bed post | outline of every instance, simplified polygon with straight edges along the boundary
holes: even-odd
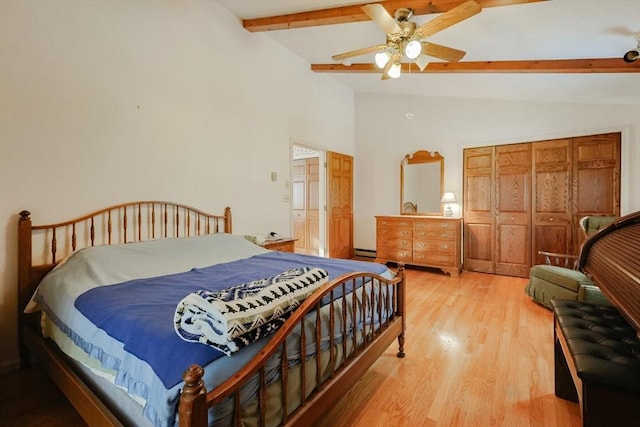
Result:
[[[204,369],[197,365],[191,365],[183,375],[184,385],[180,395],[179,406],[179,427],[191,427],[206,426],[208,423],[206,395],[206,389],[202,377],[204,373]]]
[[[231,234],[232,232],[232,222],[231,209],[230,207],[226,207],[224,213],[224,227],[225,233]]]
[[[399,262],[398,265],[397,276],[401,277],[401,280],[398,284],[398,312],[401,317],[402,327],[402,331],[398,338],[399,350],[397,354],[398,358],[405,358],[404,345],[405,340],[406,320],[406,286],[405,267],[403,262]]]
[[[29,353],[24,341],[23,331],[25,320],[25,315],[21,312],[25,307],[28,300],[31,280],[32,254],[32,224],[29,211],[24,210],[19,213],[18,232],[18,328],[18,341],[21,364],[24,368],[28,365]]]

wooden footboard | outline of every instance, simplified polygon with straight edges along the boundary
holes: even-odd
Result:
[[[199,427],[207,425],[208,409],[226,400],[233,401],[232,425],[242,425],[245,415],[257,419],[257,425],[278,425],[307,426],[312,425],[335,404],[393,342],[397,339],[399,344],[398,357],[404,357],[405,309],[404,266],[400,265],[395,279],[389,280],[377,275],[359,273],[342,276],[327,284],[304,302],[279,330],[261,352],[244,368],[215,389],[207,393],[202,378],[204,371],[200,366],[192,365],[184,374],[185,385],[181,395],[179,410],[180,427]],[[299,373],[301,386],[297,391],[299,396],[291,396],[289,358],[287,354],[287,340],[295,330],[301,332],[297,341],[301,352]],[[329,330],[337,330],[343,339],[337,341],[331,333],[328,348],[321,350],[320,346],[323,324],[319,315],[322,301],[329,299]],[[248,414],[241,404],[241,389],[250,381],[258,381],[257,405],[253,413]],[[278,389],[276,402],[267,396],[269,387],[266,364],[275,356],[279,358],[279,382],[270,386]],[[363,332],[359,338],[358,333],[349,334],[346,326],[349,318],[356,318],[359,313],[361,319],[371,319],[360,324]],[[348,299],[345,290],[352,286],[363,290],[363,304],[356,303],[356,298]],[[315,342],[314,358],[306,356],[307,340]],[[305,337],[305,322],[314,324],[313,337]],[[268,407],[271,402],[278,408],[278,419],[273,419],[273,409]],[[371,286],[364,286],[372,280],[377,284]]]

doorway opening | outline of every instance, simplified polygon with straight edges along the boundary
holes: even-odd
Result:
[[[325,256],[326,252],[325,223],[326,178],[325,157],[325,151],[301,143],[292,141],[291,174],[291,213],[293,236],[296,240],[295,245],[295,252],[310,255]]]

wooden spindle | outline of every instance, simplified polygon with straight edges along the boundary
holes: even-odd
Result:
[[[233,425],[236,427],[242,427],[241,412],[240,390],[239,387],[236,392],[234,394],[234,406]]]
[[[316,344],[316,389],[319,390],[321,383],[321,370],[322,372],[321,363],[321,351],[322,329],[322,323],[320,311],[321,307],[320,302],[316,306],[316,326],[315,324],[316,334],[315,338]]]
[[[342,285],[342,344],[343,356],[341,366],[345,364],[346,360],[347,352],[347,331],[348,311],[346,295],[346,285],[344,282]]]
[[[93,215],[90,219],[90,238],[91,246],[94,246],[95,244],[95,230],[94,219]]]
[[[179,237],[179,230],[180,218],[179,213],[180,211],[178,207],[176,207],[175,210],[175,214],[174,231],[174,235],[176,238]]]
[[[265,368],[263,364],[259,371],[259,390],[258,403],[260,418],[260,426],[265,427],[266,425],[266,377]]]
[[[300,397],[300,401],[303,402],[303,407],[306,399],[306,341],[305,318],[303,315],[300,321],[301,330],[300,335],[300,372],[301,382],[300,391],[301,395]]]
[[[334,289],[331,289],[330,293],[330,297],[329,328],[329,341],[330,375],[332,379],[334,377],[335,367],[335,320],[334,293]]]
[[[123,237],[124,243],[127,243],[127,210],[126,205],[123,209]]]
[[[357,338],[356,328],[358,320],[357,319],[358,310],[357,309],[357,303],[355,283],[351,279],[350,283],[352,283],[352,290],[353,294],[351,307],[352,305],[352,338],[353,342],[352,355],[355,356],[358,347]]]
[[[141,241],[142,239],[142,233],[141,235],[142,229],[142,205],[138,203],[137,225],[138,229],[138,241]]]
[[[164,228],[164,232],[163,237],[168,237],[167,225],[168,223],[168,209],[167,204],[164,204],[164,216],[163,220]]]
[[[72,226],[72,235],[71,240],[72,252],[74,252],[76,248],[76,230],[75,223],[73,223]]]
[[[151,223],[152,221],[151,228],[151,233],[152,239],[155,239],[155,225],[156,221],[155,214],[155,203],[152,203],[151,206]]]
[[[56,264],[57,241],[56,234],[56,229],[54,226],[52,230],[51,253],[52,251],[52,264]]]
[[[111,240],[112,232],[112,225],[111,216],[111,212],[109,209],[108,213],[107,230],[108,240],[108,244],[111,245],[111,244],[112,238]]]
[[[191,215],[185,210],[186,229],[186,237],[190,237],[191,218]]]
[[[281,361],[280,372],[281,370],[282,403],[283,417],[283,424],[287,424],[288,414],[288,383],[288,358],[286,342],[282,344]]]

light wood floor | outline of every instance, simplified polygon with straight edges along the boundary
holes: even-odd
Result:
[[[531,301],[524,293],[525,279],[466,272],[457,279],[425,270],[407,269],[408,319],[404,360],[396,357],[397,345],[392,345],[341,401],[323,420],[323,427],[420,426],[553,426],[572,427],[581,425],[578,405],[555,397],[553,389],[553,344],[552,313]],[[0,376],[0,426],[79,426],[83,424],[68,402],[47,379],[40,376],[36,367],[27,370]],[[38,398],[28,391],[27,384],[42,393]]]

